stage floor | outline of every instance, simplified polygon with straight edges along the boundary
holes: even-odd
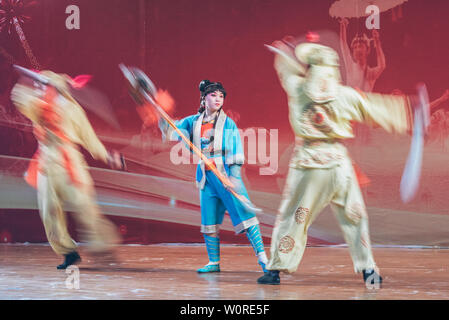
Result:
[[[66,281],[69,276],[74,276],[76,271],[69,275],[55,267],[63,260],[56,256],[48,245],[30,244],[1,244],[0,249],[0,299],[142,299],[187,300],[226,299],[234,300],[261,299],[341,299],[345,300],[360,299],[449,299],[449,275],[447,263],[449,259],[449,250],[433,249],[374,248],[374,255],[384,277],[384,283],[382,289],[366,289],[361,276],[354,273],[348,249],[344,247],[309,247],[306,251],[300,267],[296,273],[289,275],[281,275],[281,286],[258,285],[255,280],[262,275],[251,247],[224,245],[221,249],[221,273],[199,275],[195,270],[207,262],[205,247],[201,245],[153,245],[143,246],[125,245],[117,248],[118,263],[113,264],[96,262],[86,252],[85,247],[81,246],[80,251],[83,260],[79,266],[79,289],[76,288],[76,282]]]

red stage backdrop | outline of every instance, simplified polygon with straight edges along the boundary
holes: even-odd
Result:
[[[240,128],[261,128],[278,131],[277,154],[272,155],[277,162],[273,175],[260,175],[260,168],[268,166],[259,162],[245,165],[244,175],[253,201],[265,210],[260,216],[264,237],[270,237],[281,194],[294,137],[288,121],[287,100],[273,68],[273,56],[263,46],[288,35],[301,38],[309,31],[334,34],[333,48],[340,50],[338,40],[340,25],[338,20],[330,16],[329,9],[335,0],[306,1],[290,0],[179,0],[175,1],[157,0],[38,0],[22,10],[29,19],[20,24],[20,30],[6,26],[0,34],[0,144],[1,196],[0,233],[4,242],[46,241],[38,217],[34,190],[25,185],[21,177],[36,146],[27,121],[17,114],[9,98],[11,89],[17,79],[12,68],[13,63],[32,68],[36,61],[42,68],[72,75],[93,74],[91,85],[107,96],[120,123],[121,130],[114,130],[93,113],[88,115],[104,143],[123,152],[129,160],[129,173],[111,172],[87,156],[97,186],[101,207],[121,228],[125,241],[140,243],[171,242],[200,242],[199,226],[200,222],[198,193],[193,184],[194,165],[174,165],[169,158],[170,147],[161,145],[157,127],[144,130],[117,64],[122,62],[139,67],[150,75],[158,87],[168,90],[176,102],[174,117],[179,118],[195,113],[199,102],[198,83],[204,79],[222,82],[228,93],[224,108],[237,122]],[[426,143],[421,186],[416,198],[410,204],[402,204],[399,195],[399,184],[409,147],[409,137],[393,137],[376,128],[347,143],[354,160],[372,182],[364,191],[369,217],[373,244],[390,245],[446,246],[449,242],[449,196],[448,116],[449,101],[443,101],[432,118],[432,126]],[[405,93],[414,93],[417,82],[425,82],[431,101],[440,97],[449,87],[449,43],[447,39],[449,3],[444,0],[408,0],[401,5],[380,14],[380,39],[386,60],[386,67],[374,86],[374,92],[388,93],[399,90]],[[337,244],[343,242],[335,220],[327,208],[310,229],[311,244]],[[348,27],[348,42],[358,33],[372,34],[365,26],[365,18],[351,18]],[[79,9],[79,29],[68,29],[65,22],[73,12],[65,13],[72,4]],[[223,226],[229,242],[247,241],[232,236],[229,220]],[[376,64],[376,51],[372,48],[368,61],[371,66]]]

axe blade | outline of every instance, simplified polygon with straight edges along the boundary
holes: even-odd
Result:
[[[135,67],[131,68],[133,72],[134,76],[141,87],[143,89],[147,92],[152,96],[155,97],[157,92],[156,86],[154,84],[147,75],[141,70]]]
[[[119,67],[122,72],[124,76],[128,81],[133,88],[136,88],[137,86],[137,82],[135,77],[132,71],[122,63],[118,65],[120,66]]]

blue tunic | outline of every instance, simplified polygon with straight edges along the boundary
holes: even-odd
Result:
[[[213,172],[209,170],[205,170],[204,164],[201,160],[196,171],[196,181],[200,189],[201,219],[201,232],[206,233],[214,233],[218,232],[219,226],[222,222],[226,211],[228,211],[236,233],[241,233],[250,226],[258,224],[258,221],[254,213],[246,210],[240,202],[226,189]],[[244,153],[239,131],[234,121],[230,118],[221,110],[215,125],[213,136],[214,136],[213,143],[208,139],[201,138],[201,127],[204,114],[200,114],[192,115],[180,120],[176,121],[176,125],[186,137],[190,138],[194,145],[201,149],[204,155],[213,160],[219,170],[226,176],[230,176],[230,166],[235,165],[242,165],[244,162]],[[237,182],[236,191],[249,199],[246,189],[240,176],[234,178]],[[169,135],[170,140],[179,140],[181,139],[177,133],[173,131]],[[167,134],[167,129],[162,131]]]

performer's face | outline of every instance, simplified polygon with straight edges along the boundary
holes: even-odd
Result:
[[[353,46],[353,55],[354,59],[358,62],[363,60],[367,58],[368,54],[368,49],[365,43],[361,42],[356,42]]]
[[[211,112],[213,112],[217,111],[223,106],[224,100],[224,96],[222,92],[217,90],[208,94],[205,98],[205,105],[207,109]]]

